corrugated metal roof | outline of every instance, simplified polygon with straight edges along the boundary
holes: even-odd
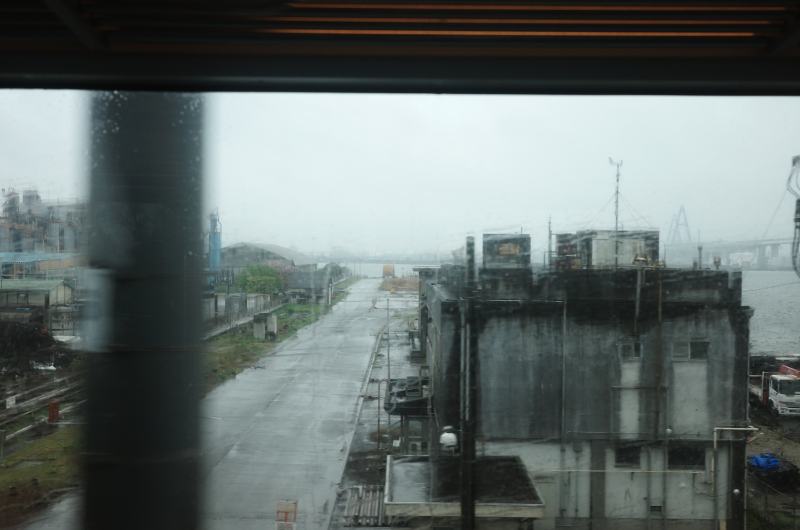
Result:
[[[24,279],[2,279],[0,282],[0,291],[50,291],[54,289],[64,282],[64,280],[46,280]]]
[[[28,252],[0,252],[0,262],[9,263],[20,263],[44,261],[54,261],[71,259],[82,256],[81,254],[75,253],[50,253]]]
[[[295,265],[299,266],[316,264],[317,262],[308,256],[299,252],[276,245],[272,244],[258,243],[238,243],[224,247],[222,250],[223,254],[226,250],[250,247],[265,250],[278,255],[285,259],[293,261]]]

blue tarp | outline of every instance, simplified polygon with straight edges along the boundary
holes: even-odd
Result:
[[[779,460],[770,454],[763,454],[761,455],[751,456],[750,461],[751,465],[760,469],[766,471],[779,467]]]

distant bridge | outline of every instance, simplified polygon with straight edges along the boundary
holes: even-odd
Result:
[[[425,266],[434,265],[438,265],[442,262],[432,259],[413,259],[405,258],[401,259],[391,258],[378,258],[360,259],[356,258],[336,259],[329,260],[340,264],[348,263],[352,263],[356,264],[360,263],[379,264],[410,265],[420,265]]]
[[[666,252],[661,257],[670,266],[690,266],[700,259],[700,251],[698,247],[702,246],[702,267],[712,267],[715,258],[719,258],[723,266],[740,266],[752,269],[768,270],[791,269],[790,249],[792,242],[791,238],[776,239],[725,241],[671,244],[665,242]]]

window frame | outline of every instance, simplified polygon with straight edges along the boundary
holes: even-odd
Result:
[[[641,361],[643,358],[643,345],[641,340],[620,340],[616,342],[617,348],[617,354],[620,362],[628,362]],[[633,346],[634,355],[630,357],[623,356],[623,350],[625,346]]]
[[[641,452],[642,447],[640,445],[626,444],[618,444],[614,449],[614,468],[631,469],[641,469]],[[637,463],[621,461],[620,456],[621,452],[625,452],[630,451],[631,453],[635,450]]]
[[[695,443],[677,443],[669,445],[667,452],[667,470],[680,470],[705,471],[708,462],[707,453],[707,444]],[[673,451],[682,451],[695,450],[702,454],[702,461],[695,464],[677,463],[678,462],[673,463]]]
[[[672,340],[672,347],[671,356],[673,362],[707,362],[709,359],[709,355],[711,348],[711,341],[707,339],[693,339],[686,340]],[[693,356],[692,351],[692,344],[706,344],[705,352],[698,357]],[[687,353],[686,356],[680,355],[676,356],[675,353],[677,344],[686,345],[686,349]]]

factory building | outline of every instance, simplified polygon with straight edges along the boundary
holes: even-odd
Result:
[[[302,272],[314,272],[317,268],[317,261],[299,252],[272,244],[250,243],[237,243],[221,249],[220,268],[237,277],[248,264],[281,264],[289,267],[293,267]]]
[[[86,264],[82,253],[86,247],[85,217],[87,212],[87,204],[74,200],[43,201],[36,189],[19,191],[10,188],[2,190],[3,202],[0,218],[0,276],[4,278],[35,278],[42,279],[74,277],[76,268]]]
[[[592,249],[591,260],[579,251],[580,265],[532,273],[529,237],[520,234],[484,236],[483,267],[478,268],[476,308],[476,451],[477,461],[488,458],[520,459],[543,506],[509,506],[493,513],[511,526],[535,519],[536,530],[567,526],[579,529],[614,527],[624,530],[679,527],[687,530],[744,529],[745,462],[749,320],[753,312],[741,304],[741,274],[736,272],[670,269],[658,265],[658,241],[650,234],[623,234],[619,239],[630,242],[631,260],[610,266],[606,233],[576,236],[576,248]],[[440,459],[455,458],[441,442],[444,432],[460,436],[466,361],[469,346],[463,265],[415,269],[420,275],[420,341],[426,361],[425,406],[402,407],[402,381],[395,381],[385,410],[408,415],[428,437],[409,451],[436,470]],[[404,512],[403,504],[390,505],[394,492],[415,490],[403,459],[390,461],[387,510],[414,526],[431,524],[431,518]],[[477,520],[486,527],[499,524],[479,515]],[[432,523],[445,526],[455,521],[442,517]]]
[[[3,199],[2,212],[0,219],[0,252],[81,253],[86,247],[85,220],[87,204],[72,200],[43,201],[36,189],[30,189],[19,192],[10,188],[2,190]]]

